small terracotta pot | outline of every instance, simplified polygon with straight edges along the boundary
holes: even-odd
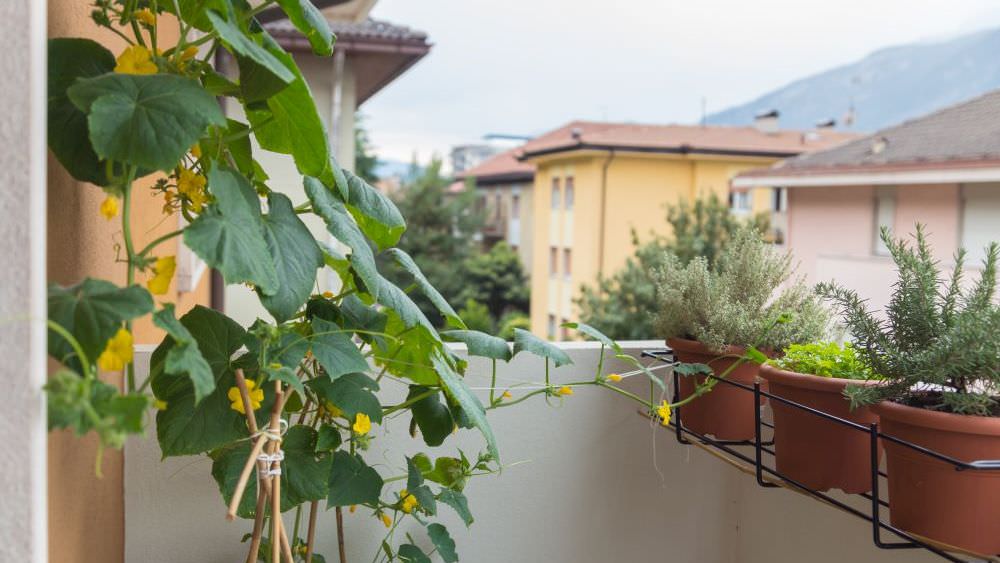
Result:
[[[776,468],[778,472],[812,489],[822,491],[838,488],[848,493],[861,493],[871,491],[870,434],[824,418],[772,399]],[[865,426],[878,422],[878,418],[867,407],[850,411],[848,400],[842,394],[847,384],[866,384],[862,381],[824,377],[787,371],[765,364],[760,370],[760,376],[768,381],[771,394]]]
[[[719,382],[710,392],[681,407],[681,419],[683,426],[697,433],[714,436],[720,440],[753,440],[755,436],[755,409],[759,408],[753,398],[753,392]],[[711,367],[716,375],[720,375],[737,360],[733,358],[720,358],[721,355],[741,356],[746,349],[731,346],[721,354],[711,351],[701,343],[684,339],[672,338],[667,340],[668,346],[673,349],[676,359],[685,363],[702,363]],[[759,365],[748,361],[731,372],[726,379],[747,385],[752,385],[759,371]],[[681,376],[679,380],[680,399],[693,395],[696,386],[695,377]],[[697,384],[705,380],[706,376],[697,376]],[[765,382],[761,384],[762,391],[768,390]]]
[[[955,470],[954,466],[885,439],[891,524],[904,530],[980,554],[1000,554],[1000,471]],[[956,415],[911,407],[887,401],[874,406],[873,411],[879,416],[883,435],[895,437],[965,462],[1000,459],[1000,418]]]

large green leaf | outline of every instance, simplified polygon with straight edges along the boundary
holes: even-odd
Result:
[[[244,32],[235,24],[228,21],[216,12],[209,10],[206,15],[225,46],[233,53],[252,60],[266,69],[275,76],[286,83],[290,83],[297,78],[274,54],[255,41],[253,37]]]
[[[303,175],[318,177],[330,176],[332,168],[328,136],[308,86],[291,56],[283,51],[272,39],[265,37],[264,48],[283,64],[286,69],[294,75],[294,79],[286,88],[267,98],[266,104],[253,104],[246,107],[248,119],[253,126],[255,136],[263,149],[292,155],[297,168]]]
[[[433,447],[441,445],[454,429],[455,423],[446,404],[441,402],[439,395],[435,393],[422,399],[410,406],[415,421],[426,444]],[[431,388],[420,386],[411,386],[407,397],[407,401],[428,392]]]
[[[229,0],[177,0],[176,4],[172,1],[162,2],[158,5],[163,10],[176,15],[175,6],[179,8],[183,20],[201,31],[210,31],[213,25],[207,16],[208,10],[214,10],[220,13],[232,14],[233,10]]]
[[[116,74],[112,73],[76,82],[68,91],[69,98],[79,109],[88,114],[89,137],[94,150],[100,158],[129,163],[145,169],[169,171],[176,167],[181,158],[202,135],[209,125],[226,126],[226,119],[216,99],[197,82],[180,76],[163,74],[145,75]]]
[[[419,547],[413,544],[401,544],[397,553],[399,559],[407,563],[431,563],[432,561]]]
[[[324,184],[315,178],[305,177],[304,184],[306,193],[312,204],[314,212],[324,220],[330,233],[338,240],[351,248],[350,263],[367,287],[367,291],[375,298],[379,298],[379,292],[383,283],[381,275],[378,273],[372,249],[367,240],[344,206]]]
[[[307,300],[315,283],[317,270],[323,266],[322,252],[308,229],[295,212],[291,201],[283,194],[272,192],[269,197],[269,213],[263,217],[264,237],[276,270],[279,283],[278,291],[273,296],[261,295],[261,303],[274,317],[277,322],[281,323],[291,318]]]
[[[446,563],[455,563],[459,561],[454,540],[450,536],[445,526],[438,523],[433,523],[427,526],[428,535],[433,543],[442,559]]]
[[[432,515],[436,515],[436,503],[434,495],[428,486],[424,485],[424,478],[421,471],[411,458],[407,458],[407,491],[415,497],[421,509]]]
[[[105,186],[108,182],[104,163],[99,159],[90,142],[86,115],[69,100],[66,93],[68,88],[79,78],[95,77],[112,71],[116,64],[114,55],[95,41],[79,38],[55,38],[48,41],[48,143],[53,153],[65,169],[76,179]]]
[[[516,356],[520,351],[525,351],[547,359],[552,361],[556,367],[573,363],[572,359],[561,349],[553,344],[539,338],[527,331],[520,329],[514,329],[514,345],[513,352]]]
[[[510,361],[512,354],[510,347],[507,342],[502,339],[482,332],[471,330],[449,330],[441,333],[445,338],[465,343],[470,355],[484,357],[499,360]]]
[[[442,315],[450,325],[460,329],[466,329],[465,324],[447,301],[440,293],[427,279],[419,267],[405,251],[397,248],[391,248],[385,252],[392,256],[399,265],[412,276],[415,284]]]
[[[385,278],[379,275],[377,282],[379,286],[378,293],[378,302],[394,310],[400,317],[408,329],[418,326],[422,327],[432,336],[434,340],[440,342],[440,337],[434,327],[407,293]]]
[[[174,346],[167,352],[164,369],[165,373],[172,375],[187,375],[191,380],[194,390],[196,404],[215,389],[215,382],[211,368],[201,353],[197,343],[189,330],[175,318],[174,304],[165,304],[161,310],[156,312],[153,317],[155,325],[164,330],[174,341]]]
[[[437,500],[453,508],[463,521],[468,528],[474,521],[473,515],[469,509],[467,499],[463,493],[450,489],[443,489],[438,495]]]
[[[359,455],[353,455],[345,451],[341,450],[334,452],[329,481],[329,492],[327,500],[328,506],[346,506],[358,504],[377,504],[384,482],[379,473],[367,465]]]
[[[235,386],[235,369],[242,367],[250,378],[255,368],[251,357],[243,356],[234,360],[233,355],[242,347],[247,334],[241,326],[221,313],[201,306],[197,306],[180,319],[180,323],[187,329],[197,342],[202,355],[211,367],[216,389],[196,405],[194,388],[191,379],[168,374],[165,369],[166,356],[175,344],[173,338],[166,338],[153,353],[150,366],[153,394],[167,403],[167,409],[157,413],[157,437],[164,457],[197,454],[214,449],[249,435],[244,415],[232,409],[227,395],[230,388]],[[256,412],[258,423],[261,427],[266,424],[274,395],[265,387],[265,401]]]
[[[386,332],[396,337],[374,342],[376,364],[386,367],[388,372],[422,385],[436,385],[440,380],[429,359],[441,346],[440,339],[436,333],[422,325],[408,325],[395,310],[383,309],[387,317]]]
[[[597,329],[590,325],[584,323],[572,322],[566,322],[561,326],[576,330],[602,343],[603,345],[617,353],[622,353],[622,348],[613,340]]]
[[[347,206],[362,230],[379,248],[384,249],[394,246],[399,240],[406,228],[404,219],[395,205],[386,195],[371,186],[361,178],[346,170],[342,172],[346,180],[348,193]]]
[[[275,295],[281,286],[265,237],[258,196],[243,176],[231,169],[217,165],[212,167],[208,175],[208,187],[217,202],[208,208],[184,230],[184,243],[210,266],[219,270],[228,284],[247,282],[253,283],[265,295]]]
[[[313,334],[310,340],[312,347],[313,354],[332,381],[346,374],[366,371],[369,367],[367,360],[354,343],[349,332],[342,329],[338,325],[320,318],[315,318],[312,322]]]
[[[333,51],[334,36],[325,17],[321,11],[314,6],[310,0],[276,0],[288,17],[290,21],[309,41],[314,53],[321,56],[330,56]]]
[[[379,390],[379,384],[363,373],[354,373],[342,376],[335,381],[331,381],[326,378],[316,378],[309,381],[307,385],[322,398],[331,402],[345,413],[352,421],[358,413],[363,413],[369,416],[372,421],[377,423],[382,421],[382,408],[378,398],[373,392]]]
[[[432,354],[431,359],[438,374],[442,385],[450,396],[456,401],[470,421],[483,435],[487,443],[488,451],[495,459],[499,461],[499,452],[493,431],[486,418],[485,411],[480,401],[472,393],[443,356],[443,352]]]
[[[153,310],[153,300],[145,289],[136,285],[120,288],[108,281],[88,278],[72,287],[64,287],[53,284],[48,287],[48,318],[65,329],[77,339],[90,362],[94,362],[124,322],[145,315]],[[73,368],[79,365],[72,347],[63,337],[50,330],[48,334],[48,351],[53,358]]]

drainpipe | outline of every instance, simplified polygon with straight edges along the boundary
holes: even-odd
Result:
[[[607,176],[610,165],[616,154],[614,149],[611,149],[602,166],[601,185],[601,193],[599,229],[598,262],[598,272],[599,276],[603,276],[606,240],[606,216],[607,212],[606,208],[607,198]]]

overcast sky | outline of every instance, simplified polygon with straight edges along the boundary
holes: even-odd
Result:
[[[362,107],[379,157],[409,161],[415,151],[422,162],[434,152],[445,155],[453,144],[475,142],[487,133],[536,135],[574,119],[691,123],[700,119],[702,98],[706,98],[708,113],[741,103],[798,78],[859,59],[877,48],[914,41],[939,39],[1000,24],[1000,1],[992,0],[538,0],[379,0],[372,16],[427,31],[434,46],[424,59]]]

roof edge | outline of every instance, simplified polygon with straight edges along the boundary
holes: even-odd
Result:
[[[548,155],[581,150],[592,150],[606,152],[612,151],[669,154],[692,154],[730,156],[742,156],[780,158],[785,158],[801,154],[802,151],[772,151],[729,149],[714,149],[702,148],[686,145],[671,147],[657,147],[638,145],[626,145],[598,144],[581,142],[576,144],[552,147],[533,151],[525,151],[516,157],[520,161],[525,161],[534,158]]]

